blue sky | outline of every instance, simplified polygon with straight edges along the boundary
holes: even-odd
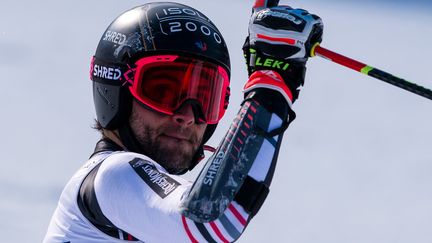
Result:
[[[320,58],[309,60],[305,86],[296,105],[297,118],[287,131],[281,150],[279,163],[268,199],[239,242],[261,242],[265,241],[307,243],[318,242],[380,242],[432,242],[432,153],[430,147],[432,132],[432,101],[426,99],[357,73]],[[0,92],[2,118],[0,122],[5,139],[1,142],[2,160],[0,172],[0,231],[5,242],[36,242],[41,241],[61,190],[69,178],[89,156],[99,135],[90,128],[93,122],[94,114],[88,70],[91,57],[102,34],[110,22],[121,12],[148,1],[93,1],[84,3],[47,1],[6,1],[0,11],[0,70],[3,87]],[[432,51],[431,4],[427,1],[280,1],[304,8],[321,16],[325,24],[323,46],[423,85],[432,88],[430,71]],[[242,83],[247,79],[241,49],[247,29],[251,1],[239,1],[181,0],[205,13],[216,23],[227,41],[232,61],[232,93],[231,106],[210,143],[217,146],[240,104]]]

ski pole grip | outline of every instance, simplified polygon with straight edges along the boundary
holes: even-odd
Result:
[[[279,1],[280,0],[256,0],[254,5],[253,8],[253,12],[258,11],[264,8],[270,7],[274,7],[278,5]]]

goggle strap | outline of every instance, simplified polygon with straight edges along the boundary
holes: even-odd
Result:
[[[128,81],[124,75],[129,72],[130,68],[125,65],[117,63],[107,62],[93,56],[91,61],[90,72],[90,79],[94,81],[103,82],[103,83],[112,84],[117,81],[123,82],[124,81]]]

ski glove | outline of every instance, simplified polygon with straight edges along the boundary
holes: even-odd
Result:
[[[323,25],[321,18],[302,9],[294,9],[288,6],[275,6],[277,7],[265,8],[252,14],[249,25],[249,35],[244,43],[243,50],[246,60],[249,76],[249,80],[245,87],[245,92],[258,87],[263,87],[262,83],[257,85],[259,77],[265,76],[265,79],[273,83],[273,90],[275,84],[282,79],[286,85],[275,88],[284,95],[290,106],[298,98],[299,92],[298,88],[303,85],[306,68],[305,66],[311,50],[314,45],[318,44],[322,41]],[[280,89],[285,90],[284,94]],[[286,86],[290,89],[286,90]]]

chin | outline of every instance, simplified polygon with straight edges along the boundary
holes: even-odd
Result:
[[[161,166],[162,166],[169,172],[175,174],[182,171],[187,170],[191,165],[191,159],[186,162],[187,161],[178,161],[168,160],[164,160],[164,162],[161,162]],[[169,162],[166,162],[167,161]]]
[[[197,152],[198,146],[189,142],[185,141],[179,141],[175,142],[171,139],[167,139],[164,137],[159,137],[158,139],[152,140],[155,142],[147,144],[142,143],[144,151],[146,151],[145,155],[149,156],[151,158],[171,173],[174,171],[181,171],[190,168],[193,159],[196,152]]]
[[[186,169],[190,167],[195,153],[193,153],[190,151],[179,150],[177,145],[174,149],[170,149],[166,148],[164,152],[159,154],[154,160],[164,167],[166,169],[169,171],[180,171]]]

